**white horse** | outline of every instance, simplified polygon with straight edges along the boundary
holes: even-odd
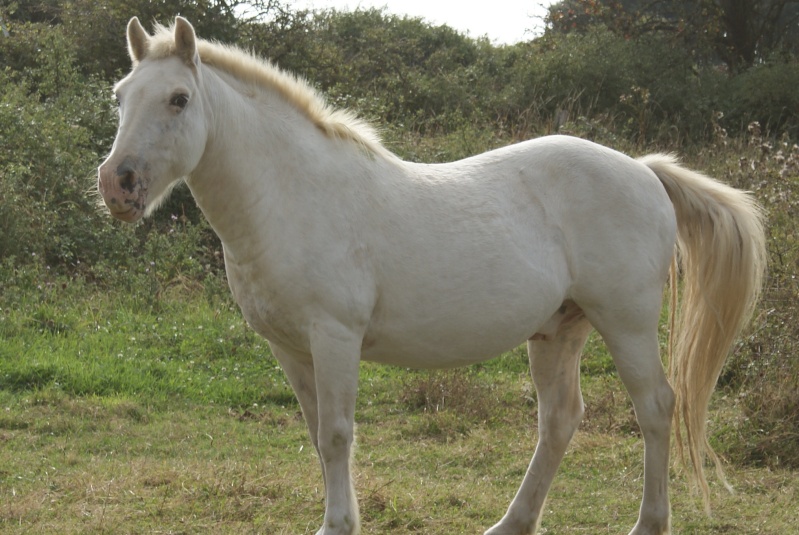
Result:
[[[706,411],[720,368],[757,299],[765,266],[762,214],[749,195],[679,166],[672,158],[658,154],[637,160],[587,141],[557,136],[528,141],[452,163],[429,165],[405,162],[383,148],[373,130],[347,113],[331,110],[306,83],[238,50],[196,39],[193,27],[180,17],[170,30],[159,26],[151,37],[134,17],[126,30],[133,71],[114,88],[120,104],[120,125],[112,152],[99,169],[99,189],[112,216],[132,223],[153,210],[177,179],[183,178],[223,244],[229,287],[249,324],[268,341],[297,396],[322,464],[326,495],[324,523],[318,534],[358,534],[360,519],[349,466],[360,359],[426,369],[459,366],[491,358],[526,341],[539,404],[539,442],[523,482],[504,517],[485,534],[530,534],[536,530],[549,486],[584,410],[579,384],[579,354],[592,327],[602,335],[633,401],[645,444],[644,492],[634,535],[669,533],[670,509],[667,490],[671,423],[675,407],[684,427],[690,456],[706,495],[702,463],[709,450],[705,433]],[[673,360],[673,391],[662,369],[657,336],[663,291],[676,251],[685,284]]]

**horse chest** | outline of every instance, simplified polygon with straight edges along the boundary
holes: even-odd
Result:
[[[285,296],[269,290],[267,285],[261,280],[246,276],[242,271],[228,264],[227,269],[228,278],[232,293],[246,321],[259,335],[272,342],[284,347],[307,352],[309,348],[308,337],[302,326],[305,324],[297,311],[302,309],[299,303],[292,303]]]

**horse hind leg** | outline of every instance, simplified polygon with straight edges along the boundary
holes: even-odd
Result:
[[[674,407],[674,394],[666,378],[660,358],[657,330],[660,308],[660,289],[647,297],[643,291],[638,296],[638,306],[630,307],[625,311],[606,311],[595,317],[590,310],[586,312],[606,343],[622,380],[631,397],[639,425],[643,435],[645,448],[644,471],[644,486],[638,521],[629,535],[667,535],[670,531],[670,510],[668,492],[668,474],[671,424]]]
[[[532,377],[537,392],[539,417],[539,432],[538,443],[532,460],[521,485],[503,518],[484,535],[526,535],[534,533],[537,529],[547,493],[568,445],[582,418],[584,409],[579,380],[579,364],[581,351],[593,327],[574,303],[568,303],[555,315],[561,320],[553,333],[537,334],[527,342]]]

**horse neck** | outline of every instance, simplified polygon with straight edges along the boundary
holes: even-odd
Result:
[[[301,213],[306,210],[310,199],[318,199],[330,195],[341,197],[341,189],[357,189],[352,182],[371,174],[368,169],[376,163],[359,148],[342,146],[343,142],[329,138],[276,93],[266,93],[255,98],[244,97],[221,75],[208,67],[204,73],[204,94],[209,135],[204,157],[187,182],[198,204],[228,251],[232,248],[252,249],[252,229],[257,228],[261,232],[279,232],[280,226],[271,222],[283,219],[288,212]],[[344,162],[346,155],[361,162]]]

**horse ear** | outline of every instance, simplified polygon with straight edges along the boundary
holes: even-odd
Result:
[[[193,27],[185,18],[178,16],[175,20],[174,33],[177,55],[181,57],[186,64],[190,65],[199,66],[200,62],[199,54],[197,48],[197,41],[195,32]]]
[[[143,60],[147,54],[149,37],[142,25],[137,17],[134,17],[128,22],[127,29],[128,51],[132,61],[135,64]]]

